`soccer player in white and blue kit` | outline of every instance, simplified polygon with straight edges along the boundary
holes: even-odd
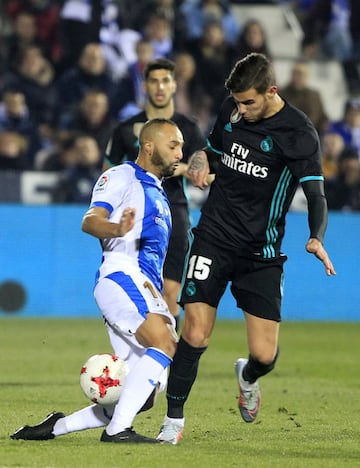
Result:
[[[90,207],[83,218],[82,230],[101,240],[103,253],[102,262],[97,274],[94,295],[104,319],[115,354],[128,363],[129,371],[119,401],[112,409],[95,404],[67,416],[62,413],[53,413],[37,426],[23,426],[10,437],[14,439],[44,440],[75,431],[106,426],[100,439],[104,442],[158,443],[157,440],[137,434],[132,428],[132,423],[137,413],[141,411],[159,386],[159,382],[166,383],[166,369],[170,364],[176,348],[177,340],[175,329],[175,320],[162,297],[163,280],[162,270],[171,231],[171,218],[169,202],[161,184],[163,178],[173,175],[182,158],[183,136],[176,124],[169,119],[154,119],[147,122],[142,129],[139,138],[140,147],[138,157],[135,162],[130,162],[111,168],[101,175],[94,188]]]

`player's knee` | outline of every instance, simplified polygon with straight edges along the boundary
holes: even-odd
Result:
[[[186,342],[195,348],[206,347],[208,346],[212,331],[213,327],[213,321],[204,315],[202,317],[201,315],[197,316],[193,314],[185,313],[185,315],[182,326],[182,335]]]
[[[247,366],[248,370],[253,377],[252,381],[256,379],[265,375],[272,371],[275,367],[279,352],[278,347],[275,354],[275,357],[273,353],[269,355],[267,360],[261,360],[257,357],[250,354]]]

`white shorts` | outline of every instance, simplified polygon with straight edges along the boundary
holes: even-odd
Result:
[[[145,319],[148,312],[160,314],[168,318],[169,324],[173,327],[175,333],[175,320],[170,312],[166,303],[149,279],[139,271],[137,272],[132,271],[131,274],[120,272],[114,273],[100,279],[97,283],[94,290],[94,296],[97,304],[105,320],[111,344],[116,355],[128,363],[130,371],[141,356],[145,353],[146,349],[137,340],[135,336],[135,332]],[[164,372],[160,380],[162,389],[163,389],[167,379],[167,372]]]

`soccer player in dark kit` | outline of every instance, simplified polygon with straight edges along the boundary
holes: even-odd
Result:
[[[228,283],[238,306],[243,310],[246,326],[249,356],[235,361],[235,372],[240,394],[238,405],[243,421],[250,423],[256,419],[260,405],[259,378],[273,370],[278,356],[278,339],[282,297],[283,265],[287,258],[281,251],[281,243],[284,235],[285,217],[298,184],[302,185],[308,204],[308,221],[310,234],[306,246],[306,251],[313,254],[324,264],[326,275],[335,275],[335,270],[323,246],[323,242],[327,223],[327,206],[324,190],[318,136],[311,122],[302,112],[285,102],[278,93],[272,64],[264,55],[252,53],[236,63],[225,84],[230,94],[223,104],[209,138],[207,148],[194,154],[189,162],[189,173],[195,186],[204,187],[210,171],[217,172],[198,224],[193,230],[193,240],[188,254],[180,302],[185,307],[182,333],[170,371],[167,393],[168,411],[158,437],[161,442],[177,444],[182,435],[184,426],[184,406],[196,377],[200,357],[207,348],[216,318],[216,309]]]
[[[188,244],[188,232],[190,225],[188,204],[184,182],[184,177],[187,173],[187,161],[191,154],[196,150],[204,146],[206,140],[196,122],[182,114],[175,111],[173,97],[176,91],[175,68],[175,63],[167,59],[159,58],[148,63],[144,72],[144,85],[147,97],[144,111],[120,123],[116,128],[109,146],[107,157],[105,161],[105,167],[119,164],[127,160],[133,160],[137,157],[139,131],[146,121],[153,118],[169,118],[177,124],[184,136],[185,143],[183,149],[183,160],[179,165],[174,177],[165,179],[163,185],[169,199],[173,226],[167,255],[164,266],[164,297],[169,307],[170,311],[178,322],[180,312],[177,300],[181,286],[182,270]]]

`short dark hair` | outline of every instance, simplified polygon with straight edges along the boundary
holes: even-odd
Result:
[[[144,143],[144,142],[149,136],[153,130],[158,131],[162,126],[166,125],[170,125],[176,127],[177,127],[177,125],[173,120],[164,118],[155,118],[147,121],[145,123],[141,129],[140,132],[139,137],[139,141],[140,147],[142,147]]]
[[[250,53],[242,59],[236,62],[229,76],[225,81],[225,85],[227,89],[234,93],[246,91],[253,88],[260,94],[264,94],[269,87],[276,84],[274,69],[269,59],[264,54],[256,53]]]
[[[157,70],[164,69],[170,71],[172,75],[174,75],[175,65],[175,63],[171,60],[164,58],[160,58],[150,61],[146,66],[144,72],[144,77],[146,81],[149,76],[149,75],[152,71]]]

